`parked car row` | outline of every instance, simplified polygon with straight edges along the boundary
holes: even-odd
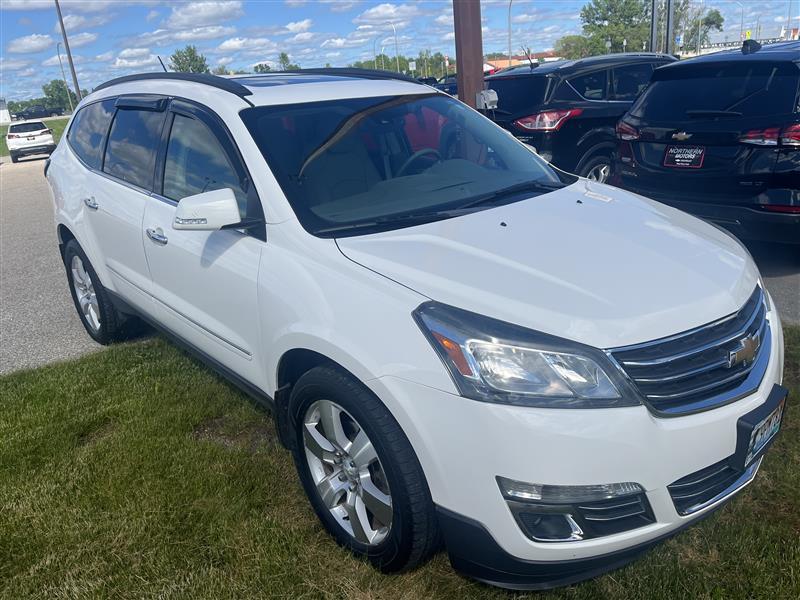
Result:
[[[49,117],[60,116],[65,112],[61,109],[55,108],[50,108],[40,105],[34,105],[13,114],[11,116],[13,120],[20,120],[39,119]]]
[[[387,572],[413,568],[444,544],[455,569],[478,580],[518,590],[568,585],[628,563],[657,543],[714,512],[752,482],[781,425],[788,391],[782,387],[784,344],[779,314],[749,253],[730,235],[681,211],[633,193],[558,170],[504,130],[446,94],[396,74],[344,69],[322,69],[232,78],[180,73],[152,73],[123,77],[98,87],[81,104],[44,170],[54,199],[56,232],[75,308],[89,336],[104,344],[126,337],[125,320],[141,318],[158,327],[272,410],[281,441],[292,452],[300,480],[317,517],[338,543]],[[515,112],[524,124],[548,123],[554,132],[583,121],[583,115],[561,115],[560,98],[578,96],[590,130],[592,101],[610,105],[638,92],[645,76],[627,82],[607,58],[596,74],[573,64],[571,73],[496,79],[508,88],[538,86],[545,113]],[[647,71],[662,60],[650,54],[641,60]]]

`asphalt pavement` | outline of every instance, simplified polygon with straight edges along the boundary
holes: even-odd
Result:
[[[0,168],[0,374],[77,357],[103,348],[91,340],[84,330],[73,307],[57,245],[50,196],[43,174],[44,157],[24,158],[14,165],[4,156]],[[794,247],[769,244],[751,244],[750,248],[784,321],[800,325],[800,245]]]

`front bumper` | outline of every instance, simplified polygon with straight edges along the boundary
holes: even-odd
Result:
[[[458,396],[395,377],[383,377],[369,382],[374,391],[386,401],[415,448],[439,512],[453,566],[476,578],[510,587],[550,587],[589,577],[632,560],[649,547],[710,513],[731,497],[721,498],[689,516],[678,515],[667,485],[727,458],[736,452],[738,419],[765,403],[774,386],[782,381],[783,359],[783,337],[776,311],[768,316],[773,333],[767,370],[756,392],[736,402],[702,413],[670,418],[657,418],[643,406],[595,410],[543,409],[490,404],[464,399]],[[643,487],[656,520],[651,524],[608,536],[569,542],[534,542],[523,533],[502,496],[495,479],[497,475],[518,481],[574,486],[634,481]]]

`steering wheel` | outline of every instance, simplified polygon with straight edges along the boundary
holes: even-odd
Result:
[[[431,148],[423,148],[413,153],[403,164],[394,176],[399,177],[403,175],[408,167],[419,158],[430,154],[435,155],[438,162],[441,162],[442,158],[438,150]]]

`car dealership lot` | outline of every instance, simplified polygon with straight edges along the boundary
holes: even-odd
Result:
[[[52,216],[52,206],[43,173],[44,157],[23,158],[18,164],[11,164],[6,157],[0,169],[0,305],[0,373],[72,358],[100,348],[85,333],[72,305],[57,247]],[[800,325],[800,246],[786,246],[766,244],[751,244],[751,249],[784,321]]]

